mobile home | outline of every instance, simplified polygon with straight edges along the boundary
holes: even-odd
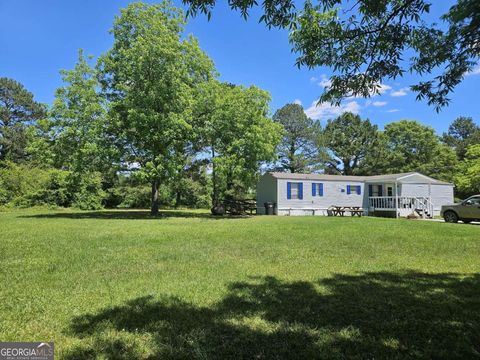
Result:
[[[257,213],[265,214],[265,204],[273,204],[274,214],[279,215],[327,215],[329,208],[333,206],[356,207],[363,209],[365,214],[397,217],[404,216],[414,213],[424,217],[438,216],[442,205],[453,203],[453,184],[437,180],[416,172],[371,176],[352,176],[271,172],[263,175],[257,186]]]

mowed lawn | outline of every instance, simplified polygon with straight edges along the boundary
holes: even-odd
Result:
[[[0,212],[0,341],[55,341],[57,359],[103,358],[108,359],[210,359],[354,358],[363,359],[407,358],[464,359],[480,358],[480,226],[377,218],[286,217],[214,218],[201,211],[166,211],[162,218],[152,219],[144,211],[117,211],[85,212],[42,210]]]

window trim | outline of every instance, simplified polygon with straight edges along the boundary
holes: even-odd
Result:
[[[292,182],[288,181],[287,184],[287,200],[303,200],[303,182]],[[295,184],[296,192],[296,197],[293,197],[292,194],[292,184]]]
[[[356,195],[360,195],[362,194],[361,185],[357,185],[347,184],[347,195],[352,195],[352,194]]]
[[[324,188],[323,183],[320,183],[312,182],[312,197],[323,197],[324,193]]]

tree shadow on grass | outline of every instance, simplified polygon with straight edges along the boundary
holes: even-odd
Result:
[[[231,216],[227,215],[223,216],[214,216],[207,212],[201,212],[178,210],[161,210],[157,216],[151,216],[149,210],[125,210],[105,211],[63,212],[18,216],[21,218],[31,218],[54,219],[105,219],[112,220],[116,219],[123,220],[159,220],[163,218],[185,218],[218,219],[242,219],[252,217],[247,215],[243,216]]]
[[[311,359],[400,359],[411,358],[460,359],[479,358],[480,351],[480,275],[440,274],[427,274],[414,272],[396,273],[381,272],[356,275],[338,275],[317,282],[285,282],[272,277],[253,278],[249,281],[232,283],[225,298],[211,307],[199,307],[171,297],[156,299],[150,296],[133,299],[123,305],[103,310],[95,314],[87,314],[73,319],[67,334],[81,339],[80,345],[67,350],[63,356],[67,359],[80,359],[100,357],[110,359],[160,358],[165,359]]]

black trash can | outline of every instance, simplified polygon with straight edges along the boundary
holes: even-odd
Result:
[[[266,202],[264,203],[265,211],[265,215],[274,215],[274,211],[275,203],[271,202]]]

